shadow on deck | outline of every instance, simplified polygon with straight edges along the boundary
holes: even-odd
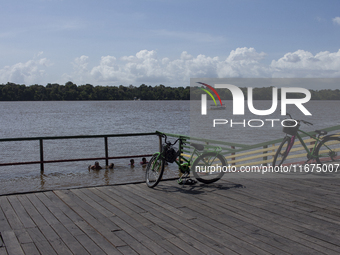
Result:
[[[163,181],[154,189],[147,188],[145,183],[50,191],[36,193],[0,196],[0,254],[177,254],[333,254],[340,254],[340,196],[338,179],[234,179],[230,182],[224,180],[208,185],[198,183],[192,186],[180,186],[174,181]]]

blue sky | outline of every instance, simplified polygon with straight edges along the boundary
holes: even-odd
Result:
[[[63,84],[70,80],[79,85],[87,83],[95,85],[133,85],[138,86],[143,83],[150,85],[188,86],[190,77],[212,77],[216,78],[241,77],[340,77],[340,1],[336,0],[319,1],[307,0],[303,1],[245,0],[202,1],[198,0],[117,0],[113,1],[67,0],[18,0],[8,1],[0,0],[1,5],[0,26],[0,83],[14,82],[28,85],[54,83]]]

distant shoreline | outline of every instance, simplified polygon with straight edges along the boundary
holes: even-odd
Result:
[[[90,84],[78,86],[68,81],[65,85],[54,84],[40,85],[31,85],[29,86],[12,83],[0,84],[0,101],[88,101],[137,101],[141,100],[144,101],[148,100],[152,101],[165,100],[200,100],[203,91],[189,86],[185,87],[167,87],[163,85],[153,86],[148,86],[143,84],[138,87],[131,85],[127,87],[121,85],[117,87],[115,86],[94,86]],[[333,90],[327,89],[322,90],[309,90],[311,93],[311,100],[340,100],[340,89]],[[253,100],[272,100],[272,87],[264,87],[262,88],[253,88]],[[232,100],[232,96],[229,90],[219,90],[220,97],[224,100]],[[289,93],[289,98],[300,98],[305,96],[298,93]],[[246,88],[241,88],[247,99],[247,92]],[[278,98],[280,101],[280,92]]]

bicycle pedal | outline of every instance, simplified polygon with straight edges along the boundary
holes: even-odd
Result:
[[[186,180],[185,180],[178,184],[185,186],[183,185],[193,185],[197,183],[197,181],[190,178]]]

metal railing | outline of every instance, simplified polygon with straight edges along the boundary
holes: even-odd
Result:
[[[284,137],[284,133],[282,133],[282,138],[273,140],[251,145],[240,144],[199,138],[186,136],[176,134],[164,133],[168,136],[178,138],[180,137],[185,139],[188,143],[187,145],[183,145],[179,147],[182,157],[190,158],[192,147],[188,144],[191,142],[214,145],[222,147],[222,153],[225,157],[228,163],[236,167],[252,165],[262,165],[264,166],[273,161],[273,158]],[[296,141],[294,145],[292,152],[286,159],[293,158],[297,160],[306,158],[306,153],[304,153],[304,148],[300,142]],[[306,144],[310,144],[308,148],[314,147],[315,139],[309,137],[315,136],[317,134],[313,131],[305,134],[300,134]],[[332,131],[340,130],[340,125],[338,125],[322,129],[329,132]],[[303,153],[299,153],[299,151],[303,151]]]
[[[79,161],[101,160],[105,160],[107,166],[109,159],[117,159],[137,157],[145,157],[152,156],[152,154],[135,155],[131,155],[110,157],[108,147],[108,137],[120,137],[143,136],[154,136],[160,133],[152,132],[154,133],[138,133],[118,134],[96,135],[90,135],[68,136],[41,137],[14,138],[6,138],[0,139],[0,143],[3,142],[26,141],[39,141],[39,145],[40,159],[39,161],[12,162],[0,163],[0,166],[21,165],[36,164],[40,164],[40,169],[41,173],[44,173],[44,164],[53,163]],[[49,140],[53,140],[76,139],[84,139],[86,138],[94,138],[98,139],[102,138],[104,141],[103,157],[80,158],[66,159],[49,160],[45,160],[44,155],[44,141]]]
[[[161,136],[162,132],[157,131],[150,133],[140,133],[118,134],[96,135],[65,136],[45,137],[12,138],[6,138],[0,139],[0,142],[29,141],[35,140],[39,142],[40,161],[10,162],[0,163],[0,166],[21,165],[36,164],[40,164],[40,170],[42,174],[44,171],[44,164],[51,163],[78,161],[105,160],[107,166],[109,159],[118,159],[140,157],[148,157],[153,155],[151,154],[135,155],[129,155],[110,157],[108,150],[108,138],[111,137],[148,136],[158,136],[159,142],[159,151],[162,147],[162,140]],[[222,147],[222,153],[229,164],[238,167],[242,165],[257,165],[271,163],[274,155],[283,138],[278,139],[252,145],[249,145],[205,139],[175,134],[165,133],[168,136],[177,138],[181,137],[188,142],[194,141],[204,144],[216,145]],[[103,153],[105,156],[101,157],[81,158],[45,160],[44,155],[44,141],[49,140],[76,139],[83,139],[85,138],[100,138],[104,139],[104,148]],[[188,144],[184,144],[180,143],[179,148],[181,157],[189,157],[191,153],[192,147]],[[309,139],[309,137],[315,135],[315,132],[309,132],[308,135],[301,134],[301,137],[305,137],[304,143],[313,143],[314,139]],[[327,131],[331,131],[340,130],[340,125],[323,129]],[[297,147],[300,142],[296,142],[294,148],[295,151],[303,150],[303,146]],[[301,156],[301,158],[306,154],[298,154],[293,156],[296,157]]]

